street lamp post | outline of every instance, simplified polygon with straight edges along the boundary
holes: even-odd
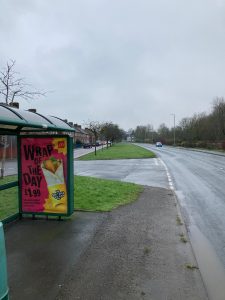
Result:
[[[175,114],[171,114],[174,118],[174,147],[176,143],[175,127]]]

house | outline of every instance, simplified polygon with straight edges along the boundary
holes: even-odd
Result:
[[[85,127],[85,132],[88,134],[89,138],[88,144],[89,143],[93,145],[95,142],[95,138],[94,134],[90,129],[86,128]]]
[[[82,129],[81,125],[75,124],[73,126],[75,130],[74,137],[74,145],[75,143],[76,147],[78,147],[84,144],[90,143],[90,132],[86,131],[86,129]]]

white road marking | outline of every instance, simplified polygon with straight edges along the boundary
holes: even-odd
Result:
[[[170,189],[173,190],[174,190],[174,187],[172,179],[170,174],[166,165],[160,157],[159,160],[164,167],[166,171],[167,176]]]
[[[157,167],[159,165],[158,160],[157,158],[154,158],[154,162]]]

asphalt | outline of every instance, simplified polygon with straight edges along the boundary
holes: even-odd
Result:
[[[193,148],[179,147],[175,147],[178,149],[184,149],[188,151],[192,151],[206,153],[219,156],[225,156],[225,152],[223,151],[210,150],[204,149]]]
[[[131,159],[109,160],[80,161],[76,160],[74,163],[74,174],[76,175],[96,177],[99,178],[124,181],[125,182],[130,182],[142,185],[158,187],[169,188],[169,184],[168,179],[166,172],[165,167],[162,163],[158,158],[151,158],[147,159]]]
[[[35,220],[25,219],[5,226],[10,294],[10,299],[50,299],[85,299],[83,300],[115,299],[186,300],[204,300],[208,299],[204,284],[193,253],[187,234],[185,225],[180,225],[177,219],[182,219],[175,195],[170,189],[146,187],[138,200],[131,204],[119,208],[109,213],[98,213],[76,212],[70,219],[62,221],[50,220]],[[181,241],[182,236],[187,240],[187,244]]]

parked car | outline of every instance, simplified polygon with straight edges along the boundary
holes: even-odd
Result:
[[[92,145],[94,148],[95,144],[97,148],[99,146],[102,144],[98,141],[95,142],[97,143],[93,143]]]
[[[156,147],[162,147],[162,143],[160,142],[156,142]]]
[[[92,148],[92,145],[89,143],[85,143],[84,145],[83,143],[83,148]]]

